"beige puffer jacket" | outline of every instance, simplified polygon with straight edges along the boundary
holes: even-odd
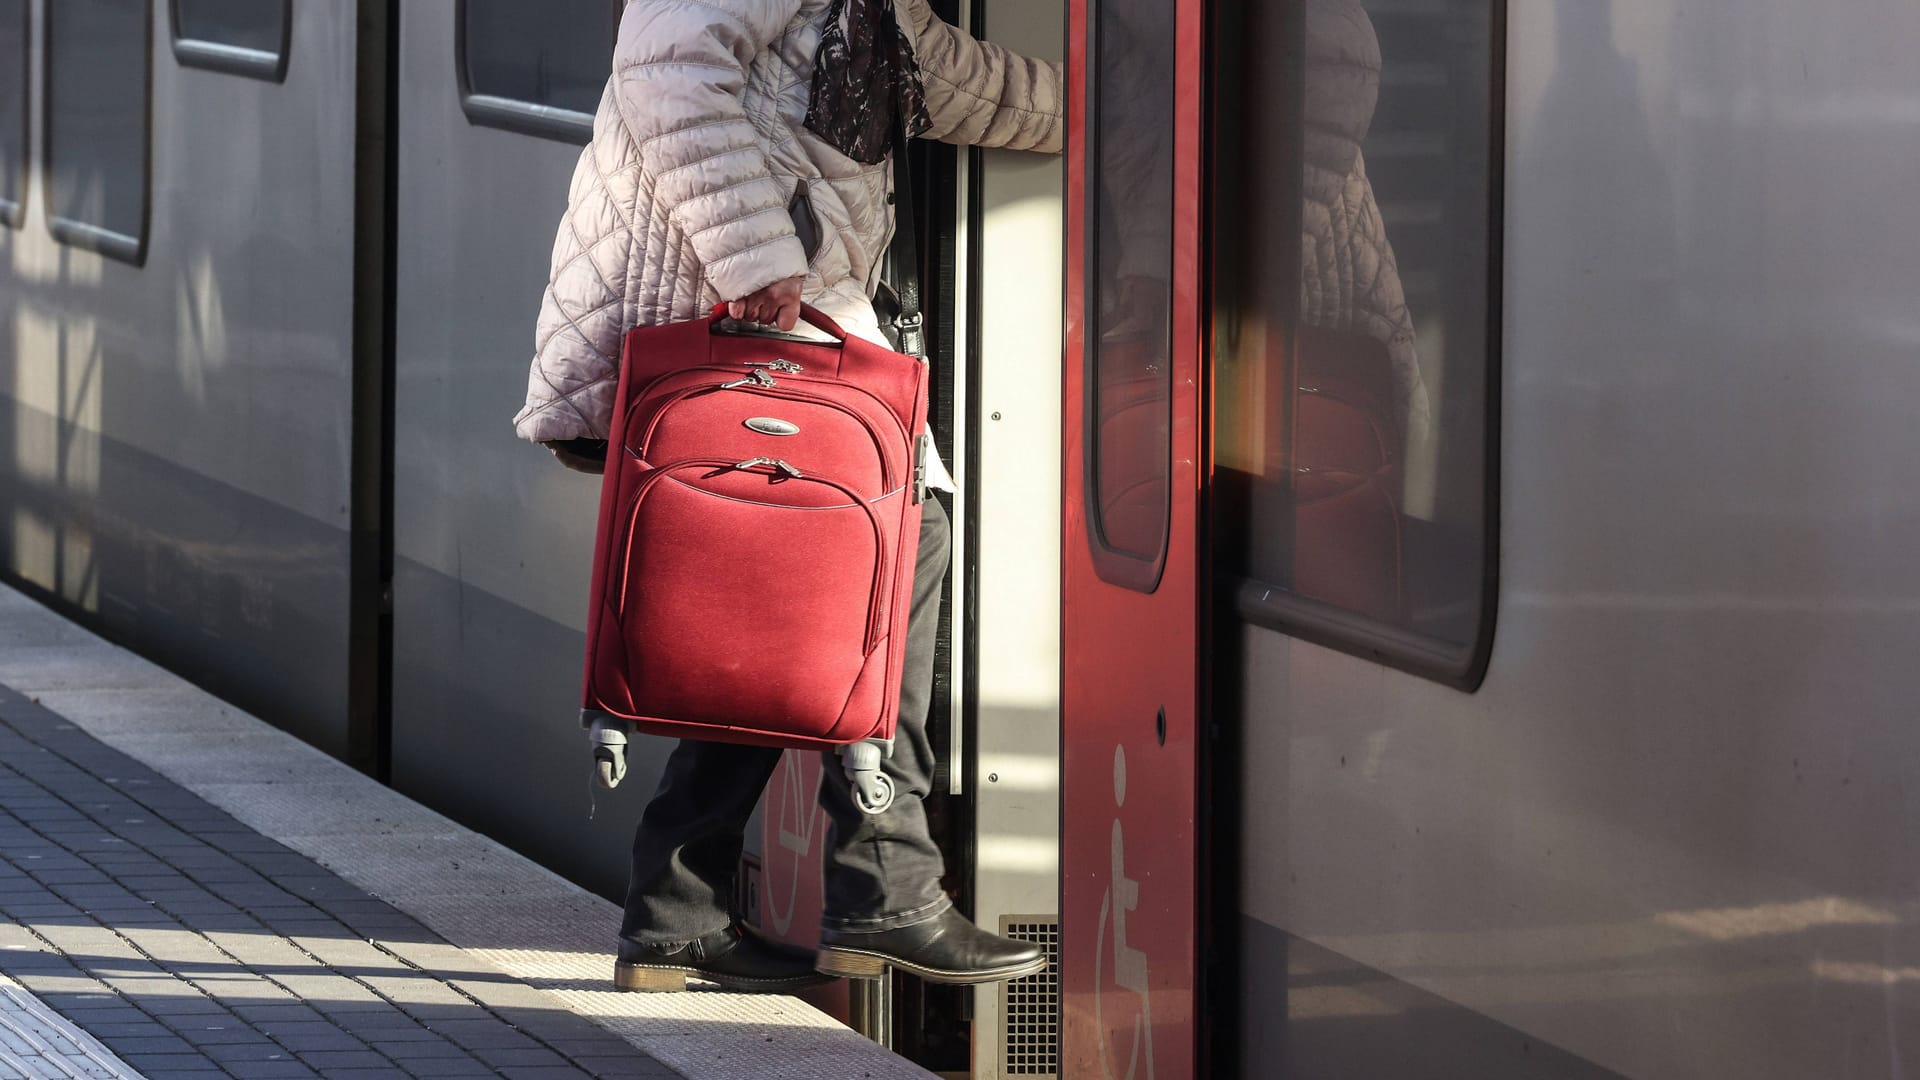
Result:
[[[594,138],[579,160],[554,249],[552,275],[543,299],[526,404],[514,421],[519,436],[536,441],[607,437],[621,337],[626,329],[694,318],[721,300],[737,299],[781,280],[805,273],[804,297],[852,332],[879,338],[870,299],[893,226],[890,165],[858,165],[804,128],[814,62],[829,0],[630,0],[619,27],[613,72],[596,117]],[[933,127],[922,136],[956,143],[1058,152],[1063,139],[1061,70],[979,41],[934,17],[925,0],[896,0],[896,14],[914,42]],[[797,236],[789,207],[804,187],[822,239],[810,263]]]
[[[1383,59],[1373,25],[1358,0],[1309,0],[1306,10],[1305,128],[1304,132],[1302,320],[1311,325],[1363,334],[1385,345],[1393,368],[1396,411],[1409,449],[1425,446],[1430,436],[1429,404],[1415,349],[1415,328],[1390,240],[1368,177],[1361,145],[1371,125],[1379,93]]]

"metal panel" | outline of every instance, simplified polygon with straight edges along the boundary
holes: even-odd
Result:
[[[1002,915],[998,932],[1012,939],[1040,944],[1050,964],[1041,973],[999,984],[1003,1032],[998,1063],[1001,1077],[1030,1077],[1052,1080],[1058,1076],[1060,1011],[1059,994],[1059,921],[1057,915]]]
[[[590,805],[589,759],[577,715],[586,596],[599,478],[565,471],[547,451],[517,440],[509,422],[524,399],[534,323],[578,147],[471,123],[460,107],[454,3],[402,5],[401,20],[398,216],[394,510],[395,548],[392,779],[400,789],[531,854],[607,896],[622,888],[632,829],[665,755],[655,742],[632,747],[633,770],[620,790]]]
[[[1201,336],[1198,318],[1202,4],[1179,3],[1172,40],[1113,41],[1112,36],[1149,32],[1153,22],[1103,24],[1104,48],[1170,50],[1176,102],[1165,135],[1174,143],[1172,221],[1127,224],[1172,232],[1170,389],[1167,542],[1153,592],[1142,577],[1115,583],[1112,564],[1100,565],[1089,541],[1088,471],[1107,464],[1088,460],[1085,425],[1101,422],[1090,395],[1089,336],[1103,331],[1081,317],[1095,271],[1087,265],[1087,233],[1099,220],[1088,200],[1088,96],[1081,82],[1093,69],[1087,55],[1097,0],[1071,0],[1068,47],[1074,78],[1069,98],[1067,157],[1067,311],[1063,438],[1062,803],[1061,871],[1062,1071],[1068,1075],[1193,1076],[1202,1064],[1204,1017],[1199,1014],[1198,822],[1201,564],[1198,496],[1202,474]]]
[[[976,798],[975,913],[978,923],[992,928],[1009,914],[1057,911],[1059,863],[1059,566],[1054,557],[1060,531],[1060,401],[1062,214],[1063,171],[1060,159],[1010,151],[975,151],[977,163],[963,265],[973,268],[969,292],[977,306],[965,352],[976,371],[975,400],[962,405],[973,416],[974,453],[959,456],[957,478],[973,492],[975,681],[972,686],[978,749],[971,781]],[[975,32],[999,44],[1045,59],[1063,56],[1063,4],[1020,0],[987,0]],[[983,986],[974,996],[975,1075],[982,1080],[998,1077],[1006,1038],[1001,988]]]
[[[11,579],[63,601],[67,610],[333,753],[345,752],[347,534],[350,367],[354,31],[329,5],[299,5],[291,45],[303,57],[283,87],[181,69],[161,50],[153,62],[151,224],[143,269],[57,243],[48,234],[45,199],[31,199],[25,228],[0,234],[0,441],[13,455],[0,491],[0,562]],[[31,84],[38,146],[45,79],[37,70]],[[154,27],[155,49],[166,50],[170,35]]]
[[[1510,29],[1502,592],[1499,636],[1483,688],[1471,697],[1259,629],[1248,631],[1244,911],[1251,917],[1611,1071],[1638,1077],[1903,1077],[1920,1054],[1920,825],[1915,620],[1920,614],[1920,511],[1911,477],[1920,446],[1912,405],[1920,396],[1911,283],[1920,279],[1920,221],[1909,210],[1920,176],[1915,144],[1920,8],[1888,2],[1817,8],[1784,0],[1730,6],[1700,0],[1563,0],[1512,6]],[[1277,965],[1248,963],[1248,1000],[1268,1003],[1247,1031],[1306,1028]],[[1418,1006],[1355,1004],[1322,1020],[1382,1039],[1403,1038]],[[1450,1052],[1474,1016],[1435,1013],[1422,1042]],[[1518,1056],[1484,1076],[1541,1076]]]

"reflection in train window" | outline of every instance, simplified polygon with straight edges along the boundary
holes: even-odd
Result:
[[[24,217],[26,175],[27,99],[29,16],[27,0],[0,0],[0,223],[18,226]]]
[[[544,0],[535,6],[518,0],[459,0],[457,36],[463,108],[471,122],[585,145],[591,138],[592,120],[610,75],[615,33],[622,5],[619,0]]]
[[[138,265],[143,260],[148,212],[149,88],[151,10],[149,0],[64,0],[46,6],[46,143],[50,229],[60,241]]]
[[[1104,580],[1147,593],[1156,589],[1164,561],[1170,517],[1171,302],[1173,186],[1173,48],[1176,6],[1159,0],[1101,0],[1093,8],[1087,193],[1089,199],[1087,430],[1088,514],[1095,569]]]
[[[1410,5],[1382,0],[1310,0],[1302,5],[1237,4],[1219,28],[1233,106],[1217,112],[1214,211],[1216,520],[1226,573],[1243,579],[1240,608],[1246,618],[1463,686],[1478,685],[1490,639],[1497,382],[1493,319],[1497,211],[1495,59],[1503,12],[1499,4]]]
[[[284,78],[288,53],[291,0],[172,0],[174,50],[178,63],[278,82]]]

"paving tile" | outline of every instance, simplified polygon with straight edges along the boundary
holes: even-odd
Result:
[[[371,974],[361,976],[362,981],[373,990],[402,1008],[417,1015],[419,1010],[434,1006],[456,1011],[452,1015],[478,1014],[479,1010],[470,999],[431,976],[420,973],[406,976]]]
[[[203,933],[223,932],[244,933],[262,933],[266,930],[258,921],[241,912],[197,913],[182,915],[179,921],[189,927]]]
[[[538,1045],[534,1040],[498,1020],[489,1019],[434,1021],[429,1024],[430,1029],[450,1040],[470,1049],[483,1049],[531,1048]]]
[[[369,1049],[368,1043],[333,1025],[321,1024],[313,1027],[331,1029],[326,1031],[289,1032],[283,1029],[264,1028],[263,1032],[290,1050],[302,1054],[325,1052],[349,1052]]]
[[[97,1039],[104,1041],[115,1039],[156,1038],[173,1035],[174,1031],[157,1020],[90,1022],[76,1015],[62,1014],[69,1020]],[[137,1010],[131,1010],[138,1016]]]
[[[398,1063],[411,1076],[425,1078],[443,1078],[494,1077],[498,1075],[491,1067],[470,1058],[464,1060],[451,1058],[428,1058],[424,1059],[408,1059]]]
[[[263,1040],[262,1034],[252,1027],[236,1021],[231,1024],[214,1025],[195,1029],[183,1029],[178,1031],[179,1035],[195,1046],[203,1049],[216,1046],[257,1043]]]
[[[32,972],[25,972],[15,976],[16,980],[32,992],[47,1006],[63,1013],[69,1009],[108,1006],[122,1004],[125,1000],[107,990],[102,985],[88,977],[42,976]]]
[[[322,1021],[321,1013],[304,1004],[270,1004],[266,1005],[246,1005],[235,1008],[234,1012],[243,1019],[260,1026],[271,1027],[284,1024]]]
[[[371,1050],[354,1050],[303,1052],[298,1055],[302,1062],[325,1073],[335,1070],[364,1068],[373,1069],[392,1069],[396,1067],[393,1061]]]
[[[350,1024],[349,1028],[359,1037],[369,1042],[387,1046],[396,1044],[444,1041],[441,1036],[429,1029],[418,1025],[408,1026],[397,1025],[354,1028]]]
[[[318,1072],[296,1060],[279,1061],[256,1061],[229,1063],[230,1077],[240,1080],[307,1080],[320,1076]]]
[[[377,1034],[381,1037],[426,1031],[425,1027],[408,1015],[389,1006],[378,1010],[355,1010],[332,1013],[330,1019],[351,1031],[369,1036]]]
[[[413,975],[416,971],[402,959],[366,941],[356,938],[313,936],[297,936],[292,939],[295,945],[325,963],[336,968],[354,967],[389,972],[401,977]]]
[[[563,1065],[558,1066],[524,1067],[507,1067],[500,1070],[501,1074],[511,1080],[593,1080],[590,1074],[578,1068]]]
[[[466,1049],[447,1040],[436,1037],[429,1040],[398,1042],[379,1039],[370,1040],[371,1047],[389,1057],[402,1062],[430,1059],[477,1061]]]
[[[408,1015],[421,1021],[436,1024],[446,1021],[484,1019],[489,1015],[484,1008],[463,998],[462,1003],[409,1003],[400,1006]]]
[[[587,1071],[600,1080],[642,1080],[675,1075],[656,1062],[635,1050],[624,1056],[584,1056],[571,1059],[573,1065]]]
[[[339,1011],[342,1006],[354,1004],[379,1005],[383,1004],[373,992],[354,980],[326,972],[325,968],[315,968],[318,973],[276,974],[274,980],[300,999],[313,1003],[324,1012]]]
[[[207,995],[229,1008],[237,1008],[242,1005],[251,1005],[277,1003],[297,1003],[300,999],[278,984],[258,975],[235,973],[226,974],[197,975],[192,978],[192,983]]]
[[[343,935],[349,932],[337,921],[323,915],[316,918],[305,918],[297,919],[285,918],[273,920],[270,925],[275,932],[292,936]]]
[[[514,1048],[482,1048],[471,1048],[472,1056],[494,1067],[537,1067],[566,1065],[567,1060],[552,1050],[544,1047]]]
[[[101,1005],[102,1006],[76,1008],[60,1011],[61,1015],[76,1025],[90,1030],[99,1025],[153,1023],[152,1019],[140,1010],[130,1005]]]
[[[139,1000],[133,1003],[143,1010],[165,1021],[168,1017],[214,1013],[220,1013],[226,1011],[220,1002],[203,996]]]
[[[293,1054],[285,1048],[262,1037],[258,1037],[252,1041],[208,1046],[201,1049],[206,1056],[230,1068],[236,1063],[252,1062],[284,1061],[293,1059]]]
[[[144,1074],[185,1070],[192,1071],[217,1070],[218,1066],[210,1059],[202,1055],[189,1053],[182,1054],[116,1054],[130,1067]]]
[[[115,1037],[99,1036],[101,1042],[120,1056],[186,1054],[192,1053],[195,1047],[170,1031],[158,1034],[119,1036]]]
[[[191,1040],[191,1033],[219,1030],[231,1030],[248,1026],[246,1022],[233,1013],[222,1008],[211,1002],[208,1011],[166,1015],[158,1019],[171,1030]]]
[[[12,948],[0,953],[0,969],[16,975],[29,970],[43,974],[67,973],[80,974],[80,969],[74,966],[68,957],[57,951],[42,949]]]

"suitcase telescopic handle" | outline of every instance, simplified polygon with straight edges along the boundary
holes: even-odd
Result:
[[[836,340],[844,342],[848,335],[834,320],[810,305],[803,304],[801,308],[801,317],[803,321],[830,335]],[[715,322],[728,318],[728,308],[725,302],[714,305],[712,317]]]

